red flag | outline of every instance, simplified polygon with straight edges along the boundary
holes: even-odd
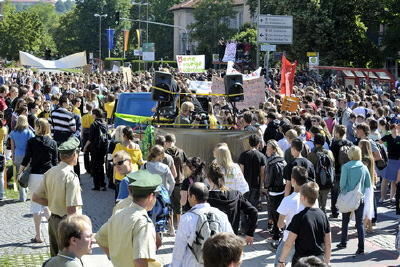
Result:
[[[281,74],[280,89],[280,93],[290,97],[293,92],[294,80],[297,64],[297,61],[293,63],[286,59],[286,58],[283,54],[282,59]]]

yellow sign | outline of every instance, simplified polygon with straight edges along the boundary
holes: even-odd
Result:
[[[307,52],[307,57],[317,57],[318,56],[318,52]]]
[[[300,101],[300,99],[296,97],[293,97],[285,96],[283,100],[283,101],[281,109],[283,111],[296,112],[299,107]]]

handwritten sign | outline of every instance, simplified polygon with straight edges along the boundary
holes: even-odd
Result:
[[[190,81],[189,84],[189,89],[190,91],[194,91],[199,94],[207,94],[211,93],[211,90],[212,82],[204,81]]]
[[[179,72],[184,73],[204,73],[205,71],[205,56],[203,55],[177,55],[177,61]]]
[[[244,101],[236,103],[237,108],[241,109],[246,108],[253,106],[258,107],[259,103],[265,103],[265,85],[264,81],[262,77],[254,79],[248,80],[244,80],[243,84],[244,96]],[[212,80],[212,84],[211,88],[213,94],[225,94],[225,90],[224,79],[219,77],[214,76]]]

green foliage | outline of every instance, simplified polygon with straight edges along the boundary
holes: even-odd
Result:
[[[232,39],[239,42],[248,42],[253,46],[255,46],[257,41],[257,32],[255,27],[250,24],[245,24],[240,30],[239,32],[234,35],[231,39]]]
[[[58,0],[55,4],[56,11],[60,13],[64,13],[66,11],[66,7],[65,6],[64,1],[60,0]]]
[[[16,60],[19,56],[19,51],[26,51],[35,53],[39,53],[44,41],[43,38],[46,34],[44,25],[38,14],[29,10],[18,12],[14,9],[6,7],[3,14],[4,15],[3,20],[0,21],[0,55],[9,57]]]
[[[227,38],[231,37],[234,31],[228,27],[226,20],[234,16],[234,12],[232,6],[232,0],[201,0],[194,10],[193,14],[196,21],[190,25],[192,31],[191,36],[193,40],[198,42],[199,44],[197,53],[202,54],[211,54],[217,52],[218,40],[223,37],[227,39]]]
[[[381,66],[385,52],[393,55],[400,34],[399,21],[395,19],[396,15],[395,9],[399,9],[399,0],[307,0],[299,1],[283,0],[279,1],[269,0],[262,0],[261,5],[261,14],[292,15],[294,19],[294,45],[279,45],[278,49],[286,51],[292,59],[296,59],[302,62],[307,62],[306,51],[316,51],[320,53],[320,60],[322,65],[338,65],[362,67]],[[379,24],[391,25],[383,38],[383,42],[379,41]],[[258,0],[247,0],[254,15],[255,14]],[[397,10],[397,19],[400,17]],[[386,48],[380,45],[387,44]]]

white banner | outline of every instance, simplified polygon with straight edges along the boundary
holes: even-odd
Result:
[[[82,52],[73,54],[62,58],[57,60],[44,60],[25,52],[19,51],[21,65],[25,66],[36,67],[34,68],[53,69],[73,68],[82,67],[87,65],[86,52]]]
[[[249,80],[256,79],[260,78],[262,68],[260,66],[258,69],[253,72],[249,74],[244,74],[243,76],[243,80]],[[234,68],[234,63],[233,61],[229,61],[227,65],[227,69],[226,74],[241,74],[240,72],[235,69]]]
[[[207,94],[211,93],[211,90],[212,82],[206,81],[189,81],[189,89],[190,91],[194,91],[199,94]]]
[[[204,73],[205,71],[205,55],[178,55],[176,57],[177,59],[177,63],[179,71],[179,72],[184,73]]]
[[[225,53],[222,61],[224,62],[235,61],[236,57],[237,45],[236,43],[228,43],[226,46]]]

